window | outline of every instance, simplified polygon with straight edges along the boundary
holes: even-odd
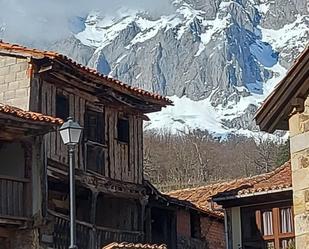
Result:
[[[280,211],[280,223],[281,233],[292,233],[294,231],[293,222],[293,216],[291,208],[281,208]]]
[[[104,135],[105,131],[104,118],[104,113],[94,111],[90,110],[86,110],[85,115],[85,126],[84,131],[85,129],[85,139],[91,141],[103,144],[105,143]]]
[[[196,213],[191,213],[190,216],[191,232],[191,237],[193,238],[197,238],[198,240],[201,236],[201,234],[200,219],[199,215],[195,214]]]
[[[117,127],[118,137],[118,141],[126,143],[129,143],[129,121],[128,119],[120,118],[119,117]]]
[[[86,161],[87,169],[91,170],[100,174],[104,175],[105,163],[105,161],[104,148],[102,147],[89,144],[87,144],[87,150]]]
[[[263,233],[264,236],[273,235],[273,217],[272,210],[267,210],[269,211],[263,211],[262,214]]]
[[[66,121],[69,116],[69,101],[67,97],[66,96],[57,94],[56,97],[56,117],[60,118]]]
[[[242,208],[241,211],[242,236],[243,240],[243,249],[249,248],[260,249],[260,248],[273,249],[289,249],[294,243],[294,234],[293,213],[291,207],[282,206],[279,205],[275,207],[259,208]]]
[[[104,113],[95,111],[86,108],[85,117],[84,137],[86,148],[86,164],[87,170],[90,170],[100,174],[104,175],[105,171],[105,152],[106,148],[104,144],[105,144],[105,132]]]

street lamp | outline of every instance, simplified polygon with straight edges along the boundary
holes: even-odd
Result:
[[[67,145],[69,150],[69,165],[70,195],[70,244],[69,249],[77,249],[76,242],[76,211],[75,188],[75,166],[73,162],[73,158],[75,149],[75,147],[79,142],[81,134],[83,128],[76,122],[75,123],[70,116],[67,121],[59,129],[61,137],[65,145]]]

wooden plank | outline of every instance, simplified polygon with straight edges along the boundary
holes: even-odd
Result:
[[[128,183],[130,180],[129,164],[129,162],[128,158],[129,160],[128,153],[129,149],[127,148],[129,148],[129,144],[127,145],[125,145],[124,156],[124,163],[126,179],[125,179]]]
[[[13,210],[12,208],[13,204],[12,195],[12,181],[7,181],[7,205],[8,211],[7,209],[8,213],[6,214],[13,216],[14,216]]]
[[[76,95],[73,95],[72,103],[73,107],[73,119],[80,124],[79,103],[79,99],[80,97]],[[74,154],[74,160],[75,166],[76,168],[80,168],[79,160],[79,146],[77,146],[77,147]]]
[[[48,95],[47,86],[46,82],[42,82],[42,97],[41,110],[43,114],[47,114],[47,103]],[[49,138],[50,134],[46,134],[45,136],[46,148],[47,157],[51,157],[50,151],[50,147]]]
[[[19,211],[18,211],[21,217],[22,216],[24,215],[23,206],[24,208],[24,202],[23,198],[24,194],[24,183],[20,183],[19,186],[18,198],[19,206]]]
[[[18,212],[17,208],[18,206],[17,191],[18,191],[17,187],[17,183],[15,182],[11,182],[12,184],[12,194],[11,192],[12,198],[12,203],[11,210],[12,208],[12,213],[14,216],[18,216]]]
[[[135,182],[135,173],[134,156],[134,120],[133,116],[130,115],[129,120],[129,139],[128,156],[128,177],[130,182]]]
[[[86,103],[85,99],[84,99],[80,97],[79,100],[79,118],[80,124],[83,128],[85,125],[84,119],[85,111],[86,106],[85,108]],[[83,149],[84,149],[83,145],[83,141],[81,141],[81,143],[79,145],[79,151],[78,158],[79,158],[78,162],[80,166],[79,167],[84,170],[86,170],[84,163]],[[83,133],[81,139],[83,140]]]
[[[114,142],[115,138],[114,137],[114,130],[115,132],[114,125],[114,119],[113,114],[110,109],[106,109],[108,120],[107,118],[109,133],[108,131],[109,139],[108,137],[109,148],[109,152],[108,150],[109,156],[109,161],[110,177],[114,179],[115,179],[115,159]]]
[[[52,100],[51,102],[52,96],[52,85],[45,82],[46,92],[46,113],[49,115],[53,115],[52,110]],[[54,150],[52,141],[52,137],[51,133],[48,133],[47,137],[48,137],[47,143],[49,144],[49,151],[48,153],[50,158],[53,158],[54,156]]]
[[[4,181],[0,181],[0,201],[1,199],[0,211],[1,215],[3,213],[5,213],[5,204],[6,198],[5,196],[6,192],[4,184]]]
[[[54,85],[50,85],[50,92],[49,96],[50,108],[50,115],[55,116],[56,116],[56,89]],[[55,160],[59,160],[59,156],[57,154],[57,144],[56,140],[57,132],[51,132],[50,136],[51,138],[51,145],[50,143],[51,149],[51,157]]]
[[[139,152],[138,148],[139,144],[139,139],[138,141],[139,136],[138,121],[136,117],[134,117],[134,161],[136,172],[135,171],[136,177],[136,183],[140,183],[140,177],[139,172],[140,174],[139,165]]]
[[[104,153],[105,159],[104,157],[105,163],[104,161],[105,168],[104,166],[105,172],[105,176],[110,177],[110,161],[109,152],[109,148],[108,143],[109,145],[109,140],[110,140],[108,132],[109,132],[109,128],[108,117],[105,108],[104,109],[104,139],[105,143],[107,146]]]
[[[138,156],[137,155],[138,161],[138,167],[139,179],[138,183],[142,184],[143,178],[143,120],[140,118],[137,119],[138,125],[137,134],[138,140],[137,144],[137,148],[136,152]]]
[[[121,168],[120,170],[120,165],[119,160],[120,162],[119,149],[119,145],[117,139],[117,131],[118,113],[114,113],[113,120],[114,120],[113,124],[114,134],[113,138],[114,148],[114,159],[115,175],[115,179],[121,180],[120,175]]]
[[[124,152],[123,154],[124,149],[124,145],[118,142],[119,152],[118,151],[119,157],[120,173],[119,171],[120,175],[120,178],[123,182],[124,180],[123,178],[125,174],[124,170],[125,171],[123,160],[123,156]]]

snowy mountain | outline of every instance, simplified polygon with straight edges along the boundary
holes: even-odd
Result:
[[[161,112],[149,115],[152,120],[144,126],[148,129],[171,129],[198,128],[221,134],[233,132],[247,133],[257,129],[252,119],[257,108],[284,75],[287,69],[309,41],[309,4],[307,0],[177,0],[172,2],[173,10],[161,15],[147,12],[141,9],[122,8],[109,14],[98,11],[91,12],[87,17],[76,22],[73,36],[55,43],[51,48],[62,52],[93,68],[136,86],[168,96],[175,102],[175,106],[167,108]]]

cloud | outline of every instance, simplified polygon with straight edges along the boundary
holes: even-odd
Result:
[[[72,25],[76,24],[77,17],[86,17],[89,12],[94,10],[103,13],[112,13],[121,8],[128,8],[136,10],[144,10],[156,15],[169,13],[173,10],[169,0],[0,0],[0,38],[12,42],[20,42],[35,43],[39,41],[44,43],[67,37],[72,30]]]

